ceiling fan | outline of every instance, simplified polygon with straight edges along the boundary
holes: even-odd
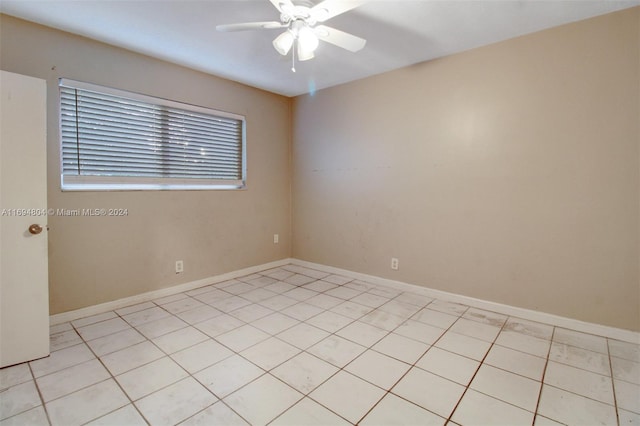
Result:
[[[216,29],[223,32],[265,29],[287,29],[273,40],[273,46],[281,55],[285,56],[293,49],[292,57],[293,65],[291,70],[295,73],[295,60],[296,52],[299,61],[305,61],[313,58],[320,40],[327,42],[352,52],[357,52],[365,46],[366,40],[356,36],[325,25],[318,25],[336,16],[355,8],[366,2],[366,0],[325,0],[316,5],[306,0],[298,0],[294,3],[290,0],[270,0],[280,13],[280,21],[254,22],[222,25],[218,25]]]

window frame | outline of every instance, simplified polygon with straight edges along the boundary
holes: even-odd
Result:
[[[246,117],[242,115],[167,99],[65,78],[60,78],[58,82],[58,105],[60,183],[62,192],[73,191],[130,191],[153,190],[241,190],[246,189],[247,161],[246,146]],[[158,177],[83,175],[65,175],[63,163],[62,87],[88,91],[125,98],[146,103],[223,118],[241,121],[241,174],[240,179],[185,178]]]

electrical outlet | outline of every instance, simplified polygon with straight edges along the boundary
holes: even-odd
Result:
[[[184,265],[182,260],[179,260],[175,262],[175,270],[176,274],[181,273],[184,271]]]
[[[273,237],[273,242],[274,244],[278,244],[279,242],[279,234],[274,234]]]
[[[396,258],[392,258],[391,261],[391,269],[394,270],[398,270],[399,268],[399,260]]]

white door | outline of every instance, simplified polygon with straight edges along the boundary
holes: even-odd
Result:
[[[0,368],[49,355],[49,321],[47,235],[46,150],[46,81],[13,73],[0,71],[0,266]]]

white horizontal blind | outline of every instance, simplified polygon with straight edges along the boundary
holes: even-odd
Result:
[[[170,101],[62,79],[60,83],[61,167],[63,189],[181,189],[238,188],[244,186],[244,117]]]

